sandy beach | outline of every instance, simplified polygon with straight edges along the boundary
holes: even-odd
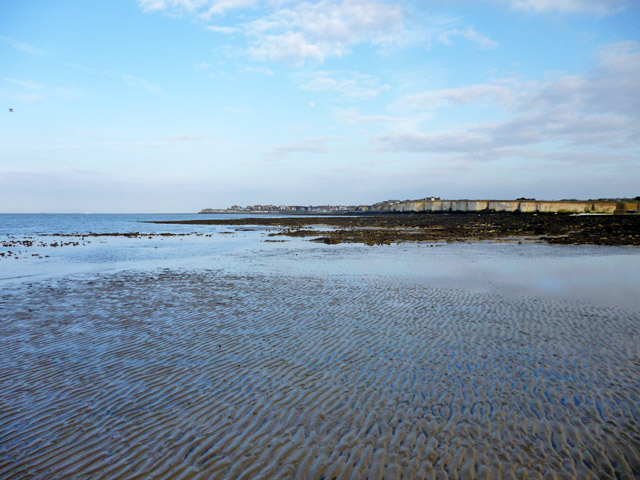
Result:
[[[628,479],[640,476],[640,317],[637,310],[574,300],[551,300],[542,296],[514,296],[437,286],[411,278],[343,275],[239,273],[214,268],[188,270],[122,271],[29,282],[0,292],[5,319],[0,325],[3,354],[0,358],[0,478],[290,478],[487,479],[491,478]]]
[[[0,480],[640,480],[640,0],[205,0],[0,1]]]

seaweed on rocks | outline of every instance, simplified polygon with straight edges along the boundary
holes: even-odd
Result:
[[[580,245],[578,244],[640,246],[640,215],[578,215],[487,213],[466,213],[462,214],[428,213],[424,214],[396,214],[353,216],[301,216],[282,218],[205,219],[201,220],[149,222],[165,224],[212,225],[254,225],[280,227],[280,231],[269,235],[281,235],[295,237],[310,237],[314,241],[330,244],[347,243],[361,243],[369,245],[376,245],[405,242],[436,242],[497,241],[514,239],[555,244]],[[326,226],[326,230],[304,228]]]

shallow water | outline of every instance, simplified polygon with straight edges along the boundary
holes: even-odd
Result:
[[[151,221],[163,221],[195,219],[203,215],[149,214],[132,215],[116,214],[85,215],[81,214],[0,214],[0,285],[8,283],[15,279],[19,282],[29,278],[52,278],[75,273],[114,271],[133,268],[145,269],[168,265],[179,266],[191,262],[216,260],[220,256],[233,253],[256,243],[256,235],[260,238],[265,237],[270,230],[262,227],[253,228],[247,232],[222,226],[199,226],[145,223]],[[85,236],[89,234],[127,233],[140,232],[141,236],[136,239],[118,236]],[[15,242],[33,241],[33,246],[27,247]],[[216,217],[226,218],[234,215],[221,215]],[[162,236],[166,233],[172,236]]]
[[[0,478],[577,478],[634,478],[640,475],[640,256],[637,249],[504,244],[400,245],[377,247],[320,245],[299,240],[271,245],[265,231],[166,238],[116,238],[56,251],[47,259],[20,258],[0,261],[0,451]],[[24,265],[22,277],[11,276],[15,265]]]

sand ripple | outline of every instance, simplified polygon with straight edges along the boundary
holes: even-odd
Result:
[[[358,478],[494,479],[503,478],[611,479],[640,477],[640,314],[579,303],[551,303],[542,299],[510,298],[428,286],[401,280],[377,279],[231,276],[218,272],[163,272],[153,274],[123,273],[39,283],[0,294],[0,478],[296,478],[307,479]]]

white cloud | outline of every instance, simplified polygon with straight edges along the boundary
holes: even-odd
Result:
[[[464,30],[456,29],[450,30],[439,35],[438,40],[443,43],[449,45],[452,43],[451,37],[461,37],[477,45],[479,49],[489,49],[497,47],[498,43],[494,41],[486,35],[478,32],[474,29],[470,27]]]
[[[248,73],[255,73],[269,76],[273,76],[274,72],[270,69],[265,67],[259,66],[248,66],[244,68],[244,71]]]
[[[410,95],[403,97],[401,103],[415,107],[428,108],[432,108],[454,104],[463,105],[486,100],[504,105],[513,102],[515,93],[511,86],[507,84],[480,84],[455,88],[439,90]]]
[[[490,136],[497,145],[526,145],[553,142],[573,148],[592,147],[617,148],[621,147],[626,148],[626,138],[640,127],[640,121],[626,117],[608,114],[598,114],[588,115],[581,113],[567,113],[560,110],[551,110],[540,113],[519,116],[499,124],[477,126],[474,130]]]
[[[321,62],[328,56],[342,56],[348,52],[352,46],[361,43],[384,45],[394,42],[403,30],[402,24],[404,13],[401,6],[369,0],[344,0],[340,2],[323,0],[315,3],[299,2],[276,10],[273,14],[250,23],[246,27],[248,35],[254,38],[251,52],[256,58],[282,61],[298,66],[308,61]]]
[[[376,98],[383,92],[389,90],[390,86],[386,84],[381,84],[379,80],[375,77],[355,72],[327,71],[320,71],[313,74],[311,79],[307,81],[300,86],[301,89],[314,92],[329,92],[338,94],[346,97],[368,99]]]
[[[148,11],[159,11],[171,9],[172,10],[182,10],[192,12],[208,3],[206,0],[138,0],[138,3],[143,10]]]
[[[209,2],[208,10],[201,16],[207,19],[214,15],[220,15],[224,14],[229,11],[241,9],[254,6],[257,4],[257,0],[217,0]]]
[[[213,25],[207,25],[206,29],[217,33],[226,34],[232,34],[238,32],[239,30],[238,28],[232,27]]]
[[[194,64],[193,68],[197,71],[208,71],[212,69],[213,67],[214,66],[206,62],[199,62],[201,63]]]
[[[347,109],[340,109],[336,111],[337,117],[342,121],[349,124],[385,123],[396,124],[399,118],[398,117],[387,115],[362,115],[354,108],[349,108]]]
[[[348,108],[344,109],[337,109],[335,113],[338,120],[345,124],[354,125],[381,124],[386,126],[394,130],[411,131],[416,131],[424,122],[432,117],[431,112],[421,112],[402,115],[364,115],[354,108]]]
[[[488,136],[473,132],[467,131],[452,131],[433,134],[426,134],[414,132],[385,134],[378,137],[382,151],[402,152],[421,152],[438,153],[475,152],[492,147],[492,139]]]
[[[640,84],[637,80],[640,76],[640,42],[621,42],[608,45],[600,50],[596,55],[597,67],[584,75],[565,75],[554,81],[545,83],[537,92],[532,93],[522,106],[523,110],[534,108],[539,109],[563,109],[570,111],[602,112],[636,116],[640,114]]]
[[[640,77],[640,42],[620,42],[603,47],[595,56],[596,66],[586,74],[578,75],[561,75],[552,80],[523,82],[513,78],[502,79],[490,84],[479,84],[447,89],[428,91],[404,96],[396,103],[406,107],[433,109],[456,105],[490,104],[504,111],[526,113],[555,110],[554,111],[596,113],[612,113],[624,115],[634,115],[640,112],[640,83],[635,80]]]
[[[603,158],[613,157],[626,158],[640,147],[640,86],[636,80],[640,75],[640,44],[635,42],[623,42],[606,46],[596,56],[596,67],[582,75],[566,75],[544,82],[520,82],[511,79],[492,84],[471,86],[422,93],[405,97],[402,102],[418,109],[455,104],[473,104],[479,102],[492,102],[505,119],[495,123],[480,123],[434,133],[425,133],[418,130],[395,130],[376,137],[380,151],[395,152],[415,152],[464,155],[469,159],[495,159],[510,155],[516,150],[525,147],[540,152],[540,159],[548,152],[571,152],[581,158],[589,152],[598,151]]]
[[[293,66],[300,66],[308,62],[321,63],[328,57],[339,57],[348,53],[353,46],[364,43],[384,47],[398,42],[405,33],[403,23],[405,12],[400,4],[374,0],[345,0],[289,1],[270,0],[262,3],[263,10],[257,19],[247,20],[246,16],[239,14],[233,19],[239,23],[225,26],[210,25],[205,28],[218,33],[229,34],[243,31],[248,43],[248,52],[254,59],[279,61]],[[258,0],[138,0],[139,5],[145,12],[163,12],[170,15],[188,15],[207,20],[216,15],[223,15],[258,6]]]
[[[287,32],[280,35],[268,35],[262,38],[258,44],[250,48],[250,52],[255,59],[260,60],[272,60],[288,64],[292,66],[301,66],[308,61],[319,63],[324,62],[325,52],[320,47],[307,40],[303,34],[299,32]]]
[[[537,13],[552,12],[607,15],[621,12],[633,4],[633,0],[506,0],[506,3],[512,8],[519,10],[528,11]]]
[[[637,115],[640,111],[640,84],[636,80],[640,75],[640,42],[627,41],[607,45],[595,54],[596,66],[583,75],[561,75],[552,80],[523,82],[512,78],[502,79],[490,84],[479,84],[448,89],[428,91],[405,96],[397,103],[418,108],[432,108],[451,105],[466,105],[481,102],[491,102],[502,110],[526,112],[550,110],[562,110],[570,112],[611,113],[626,115]]]
[[[411,152],[453,154],[463,154],[465,158],[472,160],[496,160],[523,148],[537,147],[540,152],[546,149],[583,153],[595,149],[600,151],[602,159],[614,154],[619,155],[630,149],[637,149],[640,145],[640,139],[636,136],[640,129],[640,120],[611,115],[601,115],[563,114],[559,112],[546,112],[539,114],[517,117],[500,123],[470,125],[465,128],[434,133],[406,132],[393,132],[381,135],[376,138],[379,150],[389,152]]]
[[[192,13],[196,13],[204,18],[209,18],[214,15],[220,15],[232,10],[254,6],[258,2],[255,0],[138,0],[139,6],[145,11],[149,12],[166,11],[172,14]]]

